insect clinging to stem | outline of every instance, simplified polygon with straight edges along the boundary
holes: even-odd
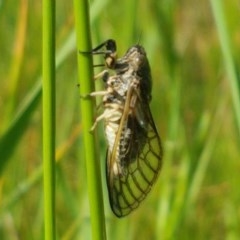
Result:
[[[90,54],[104,54],[106,69],[95,76],[95,79],[102,78],[105,83],[105,90],[90,93],[90,96],[104,96],[102,101],[104,109],[102,114],[98,116],[91,130],[94,130],[99,121],[104,120],[105,129],[105,133],[108,145],[106,165],[106,174],[110,205],[114,214],[118,217],[122,217],[127,215],[137,208],[150,191],[158,176],[162,165],[162,150],[161,143],[150,109],[149,104],[151,100],[151,95],[152,83],[150,67],[144,48],[138,44],[129,48],[123,57],[117,58],[117,49],[115,40],[109,39],[92,50]],[[104,66],[104,64],[100,64],[99,66]]]

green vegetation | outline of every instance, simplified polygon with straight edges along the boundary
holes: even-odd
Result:
[[[43,23],[42,32],[43,36],[42,53],[42,117],[43,139],[43,149],[42,153],[43,159],[43,178],[44,206],[44,240],[52,240],[56,239],[55,216],[55,168],[56,164],[55,157],[55,130],[56,122],[55,109],[56,105],[55,100],[56,93],[55,80],[55,1],[44,0],[42,8],[43,16],[42,14]]]
[[[101,165],[107,239],[164,239],[240,239],[240,182],[239,173],[240,169],[239,76],[240,28],[239,30],[240,8],[238,2],[233,0],[225,1],[214,0],[210,1],[184,1],[126,0],[120,1],[96,0],[90,3],[91,32],[93,47],[110,38],[117,40],[119,57],[131,46],[139,41],[145,48],[152,68],[153,85],[151,109],[163,143],[164,151],[164,165],[157,183],[151,193],[138,210],[126,218],[116,219],[109,207],[105,178],[105,163],[106,145],[103,132],[103,125],[99,124],[96,130],[97,140],[96,150]],[[42,131],[42,94],[41,85],[42,63],[42,9],[39,1],[3,1],[0,7],[0,15],[1,29],[0,33],[1,49],[0,74],[1,82],[0,97],[0,239],[44,239],[44,225]],[[83,137],[86,131],[79,109],[84,110],[78,87],[78,49],[75,42],[76,13],[72,2],[56,1],[56,161],[55,214],[57,239],[91,239],[91,217],[90,213],[87,175]],[[96,81],[96,88],[100,90],[103,86],[101,81]],[[99,63],[104,60],[97,56],[94,62]],[[87,89],[80,83],[80,91]],[[99,114],[96,108],[93,108],[94,114]],[[90,199],[98,203],[99,199]],[[96,67],[95,72],[101,71]]]
[[[101,172],[100,163],[96,147],[96,138],[94,133],[90,133],[90,129],[94,123],[94,99],[82,97],[80,109],[83,129],[82,133],[83,137],[83,145],[85,157],[87,177],[89,202],[90,207],[92,239],[101,240],[106,239],[105,218],[104,211],[103,195],[101,179]],[[75,13],[77,46],[80,50],[78,56],[78,69],[80,89],[80,96],[85,96],[93,91],[94,80],[92,55],[84,53],[84,51],[91,51],[92,48],[91,43],[91,33],[88,0],[82,1],[74,0],[74,7]]]

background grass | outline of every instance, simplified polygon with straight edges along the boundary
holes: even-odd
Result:
[[[109,208],[106,186],[104,184],[104,198],[108,239],[239,239],[240,235],[240,180],[239,176],[240,164],[240,138],[236,115],[232,100],[232,91],[224,60],[211,6],[209,1],[159,1],[151,0],[119,1],[95,0],[91,5],[93,47],[109,38],[117,39],[119,57],[132,45],[139,41],[147,51],[152,70],[154,88],[151,109],[164,146],[164,165],[159,179],[151,194],[137,211],[128,217],[120,220],[114,217]],[[40,84],[41,70],[41,3],[37,1],[10,1],[2,1],[0,8],[0,47],[1,51],[0,72],[1,85],[0,92],[0,174],[0,239],[43,239],[42,144],[41,88]],[[56,17],[57,65],[56,80],[56,144],[57,148],[56,217],[57,236],[61,239],[90,239],[90,226],[85,163],[83,157],[81,116],[79,116],[79,92],[77,88],[77,49],[75,44],[73,7],[71,2],[57,1]],[[236,72],[239,73],[240,31],[240,6],[237,0],[222,1]],[[106,147],[101,124],[97,130],[99,137],[98,149],[104,174]],[[101,88],[100,80],[96,87]],[[95,59],[98,64],[102,59]]]

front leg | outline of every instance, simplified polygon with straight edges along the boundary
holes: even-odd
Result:
[[[109,77],[109,73],[108,70],[104,69],[106,70],[103,70],[103,71],[99,73],[94,76],[94,80],[100,79],[101,78],[105,83]]]

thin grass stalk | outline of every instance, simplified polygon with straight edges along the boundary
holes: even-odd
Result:
[[[43,0],[43,68],[42,90],[43,104],[43,164],[44,176],[43,174],[44,182],[44,210],[45,240],[55,240],[55,211],[54,213],[55,205],[55,168],[54,170],[55,162],[55,1],[47,0]]]
[[[233,57],[231,43],[229,37],[230,36],[226,25],[226,21],[223,9],[223,1],[217,0],[211,0],[211,3],[212,9],[217,27],[217,29],[220,41],[222,53],[223,53],[223,58],[225,63],[225,67],[228,75],[228,79],[230,84],[233,105],[235,112],[239,134],[240,136],[240,92],[239,94],[240,89],[238,84],[238,80],[236,71],[235,69]]]
[[[94,115],[93,111],[94,103],[92,99],[88,98],[89,99],[81,99],[81,109],[80,109],[82,121],[83,131],[84,149],[86,162],[87,172],[87,177],[88,189],[90,208],[91,219],[92,235],[92,239],[99,240],[106,239],[105,221],[103,199],[101,179],[100,164],[99,160],[97,156],[96,147],[96,140],[95,135],[89,132],[93,123]],[[89,16],[89,8],[87,0],[74,0],[75,17],[77,38],[77,46],[80,51],[90,51],[92,47],[91,46],[91,40]],[[93,67],[92,58],[90,54],[79,53],[78,56],[78,64],[80,88],[80,95],[84,96],[88,94],[93,91]]]

